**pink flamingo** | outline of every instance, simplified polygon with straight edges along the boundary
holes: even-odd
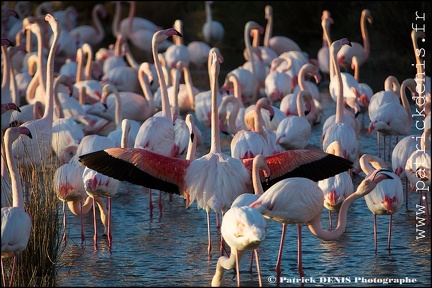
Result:
[[[224,286],[222,278],[223,278],[224,270],[234,269],[235,267],[237,279],[237,287],[240,287],[240,271],[239,262],[245,252],[249,250],[253,250],[257,265],[259,287],[262,287],[262,283],[257,249],[265,239],[266,235],[266,220],[258,210],[245,206],[240,207],[231,207],[224,215],[221,226],[221,234],[224,240],[230,247],[230,257],[222,256],[218,258],[215,274],[212,279],[211,286],[214,287]]]
[[[212,91],[212,135],[211,148],[209,153],[193,161],[161,155],[146,149],[128,148],[117,148],[107,149],[81,156],[80,161],[88,167],[106,175],[147,187],[181,195],[186,201],[187,208],[196,200],[199,208],[205,208],[208,214],[210,209],[217,211],[226,211],[238,195],[249,191],[252,186],[250,173],[253,157],[242,161],[220,152],[220,144],[217,126],[217,112],[216,101],[217,79],[213,79]],[[303,175],[317,181],[351,168],[352,162],[319,150],[293,150],[267,156],[266,161],[273,176],[261,183],[266,189],[281,179],[298,175]],[[212,72],[217,76],[219,71],[219,64],[214,53]],[[319,173],[314,167],[319,167],[326,164],[326,168]],[[218,177],[204,177],[202,173],[214,175]],[[122,169],[112,169],[113,165]],[[212,248],[209,244],[209,253]]]
[[[67,221],[66,212],[66,202],[69,209],[74,215],[80,216],[81,226],[81,238],[83,242],[85,239],[82,219],[82,215],[86,214],[91,208],[93,204],[92,198],[86,194],[82,178],[82,174],[85,167],[77,163],[65,163],[56,170],[53,177],[54,187],[53,187],[57,194],[57,196],[63,203],[63,226],[64,230],[63,235],[63,241],[65,244],[67,239],[66,230]]]
[[[12,206],[8,207],[2,207],[1,212],[2,225],[1,232],[1,266],[3,278],[3,287],[12,286],[16,269],[16,265],[18,260],[18,256],[27,246],[29,240],[32,227],[32,223],[29,215],[24,209],[23,188],[19,174],[17,161],[13,156],[12,143],[17,140],[20,135],[25,135],[31,139],[32,139],[32,135],[30,131],[27,127],[11,127],[6,129],[4,137],[5,149],[5,154],[8,168],[10,172],[10,178],[12,190]],[[9,286],[6,282],[6,275],[4,267],[4,258],[10,258],[13,257],[13,264],[10,275]]]
[[[373,19],[370,10],[366,9],[363,9],[361,14],[360,23],[361,33],[363,41],[363,45],[357,42],[352,42],[352,46],[346,46],[341,48],[337,55],[337,62],[339,65],[342,64],[351,65],[351,61],[353,56],[357,56],[358,62],[360,66],[369,58],[370,52],[370,48],[369,37],[367,29],[366,22],[372,25]]]
[[[269,47],[273,50],[279,55],[287,51],[302,51],[297,43],[291,39],[285,36],[272,36],[273,26],[273,9],[271,5],[266,5],[265,10],[265,18],[267,22],[264,38],[264,46]]]
[[[322,46],[318,51],[317,55],[317,59],[319,64],[319,69],[323,74],[328,75],[330,74],[330,65],[332,65],[330,62],[330,54],[329,49],[331,44],[327,40],[330,33],[330,25],[335,23],[334,22],[329,11],[328,10],[324,10],[321,17],[321,26],[323,30],[323,41]]]
[[[105,32],[104,28],[101,23],[101,18],[104,19],[108,16],[108,14],[105,8],[102,4],[96,4],[92,10],[92,20],[94,25],[83,25],[75,27],[70,31],[71,36],[76,41],[80,43],[79,48],[83,43],[87,43],[93,47],[100,44],[104,40],[105,36]]]
[[[331,211],[339,211],[344,200],[354,191],[354,187],[352,179],[348,172],[343,172],[334,176],[318,181],[318,185],[324,193],[324,207],[328,208],[328,212],[330,223],[330,229],[333,229],[332,216]],[[343,157],[343,153],[341,145],[339,141],[333,141],[327,148],[326,152],[342,157]]]
[[[307,146],[312,130],[311,124],[313,120],[315,112],[315,108],[312,97],[310,91],[306,90],[301,90],[297,96],[297,107],[298,115],[291,115],[283,119],[279,124],[276,131],[276,143],[286,150],[299,149],[303,149]],[[305,116],[304,109],[304,103],[308,103],[305,105],[312,107],[311,111]]]
[[[343,101],[344,95],[343,88],[343,84],[339,67],[336,62],[336,52],[344,45],[348,45],[351,43],[345,38],[333,42],[330,47],[330,54],[335,72],[332,82],[338,83],[338,87],[336,107],[336,115],[335,122],[326,129],[322,134],[322,142],[324,152],[329,144],[336,140],[341,143],[343,150],[343,156],[355,163],[358,161],[359,153],[359,142],[353,127],[343,121],[343,108],[344,106]]]
[[[391,233],[393,214],[397,212],[403,205],[403,188],[401,180],[397,175],[392,172],[388,172],[389,181],[384,181],[378,184],[372,191],[372,192],[365,196],[365,201],[367,206],[374,216],[374,241],[375,253],[377,250],[377,215],[390,215],[388,230],[388,244],[387,249],[390,250],[391,237]],[[365,154],[360,157],[359,162],[364,174],[369,175],[374,172],[375,169],[387,169],[387,164],[380,158],[369,154]]]
[[[206,22],[203,24],[202,29],[202,34],[206,43],[213,43],[218,44],[216,43],[221,43],[224,37],[224,26],[219,21],[213,20],[212,10],[211,5],[215,2],[213,1],[205,1]]]
[[[272,186],[255,201],[249,207],[258,209],[263,215],[266,218],[282,223],[282,233],[276,268],[278,286],[280,282],[282,253],[287,224],[292,224],[297,225],[298,241],[298,270],[300,278],[304,276],[302,264],[301,239],[301,228],[303,224],[306,224],[313,235],[325,241],[338,239],[345,231],[348,209],[353,201],[371,192],[379,182],[387,178],[387,174],[381,170],[376,170],[362,181],[355,192],[350,195],[342,204],[339,212],[337,228],[331,231],[324,230],[321,226],[320,221],[324,199],[324,195],[317,183],[309,179],[300,177],[295,177],[282,180]]]
[[[369,125],[368,133],[376,132],[378,138],[380,133],[384,136],[384,140],[388,135],[406,135],[411,128],[412,118],[412,113],[406,94],[406,88],[415,93],[417,84],[414,79],[410,78],[404,80],[401,86],[400,94],[400,98],[402,105],[398,102],[390,102],[381,106],[378,110],[368,113],[371,121]],[[384,161],[386,157],[390,158],[391,156],[389,147],[388,157],[385,152],[385,139],[384,142]],[[391,140],[388,146],[390,147]]]
[[[26,122],[21,125],[21,127],[27,127],[31,132],[33,136],[37,141],[29,141],[25,138],[20,141],[13,142],[12,148],[15,156],[18,160],[21,167],[30,168],[35,166],[38,167],[44,162],[50,159],[52,135],[53,111],[54,92],[53,87],[54,60],[55,56],[54,55],[61,30],[61,27],[56,20],[51,14],[46,14],[45,19],[49,24],[53,31],[54,38],[49,53],[47,63],[47,78],[45,100],[45,106],[44,113],[42,118]]]

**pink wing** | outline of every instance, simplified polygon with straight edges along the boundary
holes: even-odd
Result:
[[[146,187],[180,195],[183,196],[184,176],[191,161],[189,160],[161,155],[145,149],[137,148],[109,148],[82,155],[81,154],[79,161],[88,167],[102,174],[112,177],[121,181],[125,181]]]
[[[270,171],[270,176],[266,180],[262,181],[263,189],[266,190],[274,184],[283,179],[293,177],[302,177],[317,181],[322,180],[348,170],[352,168],[353,163],[349,160],[317,149],[312,149],[308,150],[288,150],[279,153],[266,156],[266,161]],[[252,171],[252,166],[253,158],[249,158],[242,160],[248,170]]]

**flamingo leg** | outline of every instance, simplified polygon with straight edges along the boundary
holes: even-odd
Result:
[[[149,203],[150,217],[154,216],[153,215],[153,211],[152,196],[152,189],[148,188],[149,198]]]
[[[7,287],[6,284],[6,276],[4,266],[4,262],[2,257],[1,262],[2,277],[3,283],[3,287]]]
[[[377,227],[376,216],[377,218],[376,214],[372,214],[374,215],[374,241],[375,253],[377,250]]]
[[[95,200],[93,197],[93,209],[94,225],[94,238],[93,236],[94,242],[94,251],[97,251],[98,250],[97,243],[97,231],[96,214],[96,210],[95,206],[96,206]]]
[[[430,215],[429,211],[428,198],[427,199],[428,195],[428,191],[425,191],[425,197],[424,195],[425,199],[426,213],[427,226],[428,225],[429,227],[431,223],[430,222]]]
[[[388,250],[390,251],[391,238],[392,224],[392,214],[390,214],[389,224],[388,229]]]
[[[162,216],[162,192],[163,191],[159,190],[158,206],[159,208],[160,216]]]
[[[108,238],[109,248],[111,248],[112,241],[111,228],[111,223],[112,219],[111,214],[112,202],[112,198],[110,197],[109,196],[107,200],[108,210],[108,227],[107,234]]]
[[[332,219],[331,210],[328,210],[329,220],[330,226],[330,230],[332,230]]]
[[[260,269],[259,260],[258,253],[257,249],[254,249],[254,252],[256,261],[257,271],[258,275],[259,287],[262,287],[262,281]]]
[[[300,224],[297,225],[298,239],[298,267],[299,277],[301,280],[304,276],[304,273],[302,263],[302,225]],[[302,287],[304,285],[303,281],[302,283]]]
[[[237,283],[237,287],[240,287],[240,278],[239,261],[239,257],[237,249],[233,249],[235,250],[231,252],[234,253],[236,253],[236,267]]]
[[[407,213],[409,211],[408,207],[409,199],[409,192],[410,194],[409,187],[409,181],[407,177],[405,175],[404,179],[405,177],[405,204]]]
[[[216,213],[216,228],[219,229],[220,229],[220,220],[219,213]]]
[[[376,135],[377,137],[377,142],[378,150],[377,148],[378,152],[378,155],[376,156],[380,157],[380,134],[378,131]]]
[[[64,244],[66,244],[66,236],[67,238],[66,233],[66,207],[65,202],[67,201],[63,201],[63,224],[64,228],[63,239]]]
[[[280,242],[280,246],[278,254],[277,262],[276,266],[277,282],[277,286],[281,285],[280,284],[281,268],[280,268],[282,256],[282,254],[284,242],[286,231],[286,226],[287,226],[284,222],[282,225],[282,233]]]
[[[254,252],[252,252],[251,257],[250,264],[249,273],[253,274],[252,273],[252,270],[253,266],[252,268],[254,256]]]
[[[9,283],[9,287],[12,287],[13,282],[15,273],[16,271],[17,255],[15,254],[13,258],[13,264],[10,278]]]
[[[207,221],[208,235],[208,254],[209,258],[211,254],[211,241],[210,224],[210,209],[208,208],[206,208]]]
[[[82,244],[85,240],[83,225],[82,205],[81,204],[80,211],[80,218],[81,230],[81,234]]]

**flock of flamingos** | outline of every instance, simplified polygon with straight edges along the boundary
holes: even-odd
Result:
[[[374,20],[369,9],[362,10],[360,22],[363,43],[350,42],[347,38],[331,40],[330,30],[333,20],[329,11],[322,12],[323,44],[315,59],[309,58],[295,41],[285,36],[272,36],[272,6],[265,6],[266,28],[253,21],[246,22],[244,32],[244,64],[224,75],[220,75],[223,56],[217,46],[224,40],[224,26],[212,18],[211,1],[205,1],[206,21],[202,29],[202,39],[184,45],[182,21],[177,19],[172,28],[165,29],[148,20],[135,15],[136,3],[116,1],[112,31],[117,41],[110,46],[92,50],[105,39],[103,19],[107,17],[106,7],[100,3],[93,7],[93,25],[78,25],[78,11],[72,6],[57,12],[47,2],[39,5],[35,13],[29,11],[29,1],[18,1],[15,7],[2,6],[2,86],[1,95],[2,117],[2,222],[1,247],[3,286],[12,285],[18,255],[26,248],[32,229],[31,218],[24,208],[23,189],[18,170],[42,166],[55,155],[58,167],[53,177],[53,188],[63,203],[64,224],[66,225],[66,205],[74,215],[81,216],[98,207],[109,243],[111,243],[111,202],[123,180],[159,191],[158,209],[162,209],[161,193],[183,197],[186,208],[196,202],[197,208],[206,210],[208,230],[208,255],[212,251],[210,235],[210,212],[215,212],[220,236],[220,255],[211,286],[223,286],[224,270],[235,269],[240,287],[239,262],[244,253],[251,250],[257,264],[259,285],[262,286],[257,249],[266,237],[266,224],[269,219],[281,223],[283,227],[276,270],[279,281],[285,232],[288,224],[297,225],[300,242],[302,224],[307,225],[312,234],[325,241],[338,239],[345,231],[348,208],[354,200],[363,196],[376,221],[376,215],[394,215],[404,204],[409,193],[419,192],[419,201],[429,210],[427,198],[430,184],[430,77],[425,75],[423,60],[425,49],[419,47],[418,41],[426,37],[424,32],[413,30],[411,34],[417,71],[401,83],[391,74],[385,81],[384,90],[373,92],[369,85],[359,81],[359,67],[368,60],[370,50],[367,28]],[[360,150],[361,117],[370,117],[368,132],[377,134],[378,155],[363,154]],[[323,78],[328,79],[329,94],[336,103],[334,114],[325,119],[317,84]],[[324,122],[321,141],[322,149],[306,149],[313,125]],[[202,77],[208,77],[209,90],[201,90],[192,85],[191,66],[205,72]],[[329,211],[329,219],[332,224],[332,211],[338,211],[337,225],[329,230],[321,228],[320,217],[324,207]],[[418,135],[408,135],[413,124],[410,103],[414,103],[421,121],[417,121]],[[137,63],[129,46],[149,54],[149,61]],[[220,132],[232,137],[228,154],[221,150]],[[195,149],[207,142],[210,146],[208,153],[198,156]],[[13,257],[13,266],[6,274],[2,259]],[[367,176],[354,188],[352,177],[363,172]],[[121,20],[121,8],[129,6],[129,16]],[[304,275],[299,247],[298,273]],[[391,136],[400,137],[395,146],[391,147]],[[94,243],[97,250],[96,216]],[[150,214],[153,208],[150,191],[149,196]],[[387,243],[390,250],[391,225]],[[263,47],[258,38],[264,34]],[[218,79],[225,79],[221,87]]]

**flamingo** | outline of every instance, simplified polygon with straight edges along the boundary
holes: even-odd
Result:
[[[362,181],[355,192],[350,195],[342,204],[339,213],[337,227],[331,231],[324,230],[321,226],[320,221],[324,199],[324,195],[317,183],[309,179],[301,177],[295,177],[282,180],[272,186],[261,195],[256,201],[249,205],[249,207],[258,209],[265,218],[273,220],[282,223],[282,233],[276,268],[277,275],[276,277],[278,286],[280,282],[282,252],[287,224],[293,224],[297,225],[298,240],[298,270],[300,278],[304,276],[302,265],[301,240],[301,227],[305,223],[313,235],[325,241],[338,239],[345,231],[348,209],[353,201],[371,192],[376,186],[381,181],[388,177],[385,171],[381,170],[376,170]]]
[[[12,143],[17,140],[20,135],[24,135],[32,139],[31,131],[26,127],[11,127],[6,129],[4,137],[6,159],[8,168],[10,172],[10,178],[12,190],[12,206],[8,207],[2,207],[1,212],[2,225],[1,232],[1,264],[3,279],[3,287],[12,286],[19,254],[26,248],[29,240],[32,227],[32,222],[30,216],[24,209],[23,188],[19,174],[17,161],[13,156]],[[8,286],[6,282],[6,274],[4,268],[4,258],[10,258],[13,257],[13,263]]]
[[[77,46],[81,47],[83,43],[87,43],[93,47],[98,45],[104,40],[105,36],[105,32],[104,28],[101,23],[101,18],[103,19],[107,18],[108,14],[105,8],[102,4],[96,4],[92,10],[92,19],[94,26],[90,25],[83,25],[75,27],[70,31],[71,37],[81,44]]]
[[[392,169],[393,171],[400,179],[405,181],[405,206],[407,212],[408,210],[408,197],[410,190],[409,186],[409,181],[405,172],[405,167],[408,157],[419,147],[421,135],[412,134],[407,136],[406,136],[397,143],[392,151],[391,159]]]
[[[328,210],[330,225],[330,229],[334,228],[333,227],[332,222],[332,217],[331,210],[339,211],[343,202],[354,190],[354,185],[351,177],[348,172],[343,172],[334,176],[318,181],[318,185],[324,193],[324,205]],[[340,142],[336,140],[331,143],[327,148],[326,152],[342,157],[343,157],[343,153],[342,148]]]
[[[405,167],[405,172],[409,182],[411,186],[416,188],[419,193],[420,199],[420,205],[422,205],[424,199],[425,200],[427,221],[428,225],[430,225],[430,217],[427,196],[431,181],[431,139],[430,141],[431,133],[431,128],[429,127],[428,129],[424,130],[420,139],[420,147],[416,147],[416,151],[413,152],[408,158]],[[427,191],[425,195],[423,195],[423,191]]]
[[[344,45],[348,45],[351,43],[345,38],[333,42],[330,47],[330,54],[335,72],[334,80],[330,81],[338,83],[338,89],[336,107],[336,115],[335,122],[326,129],[322,134],[322,144],[324,152],[331,143],[336,140],[341,143],[344,157],[355,163],[358,161],[359,153],[359,143],[355,132],[351,126],[343,121],[343,84],[339,67],[336,62],[336,55],[338,50]]]
[[[297,106],[298,116],[295,115],[291,115],[283,119],[279,124],[277,128],[276,135],[276,143],[286,150],[297,149],[303,149],[307,146],[312,130],[311,124],[312,120],[309,123],[310,115],[313,118],[315,106],[313,104],[313,100],[310,91],[306,90],[301,90],[297,96]],[[307,105],[311,105],[312,109],[308,115],[306,116],[303,110],[304,104],[306,101]]]
[[[262,287],[262,283],[257,249],[265,239],[266,235],[266,221],[260,212],[256,209],[245,206],[241,207],[231,207],[224,215],[221,226],[221,234],[226,243],[230,246],[230,254],[229,258],[225,256],[221,256],[218,260],[215,274],[212,279],[211,286],[214,287],[224,286],[222,278],[223,278],[224,270],[234,269],[235,267],[237,279],[237,287],[240,287],[240,273],[239,262],[245,252],[252,249],[255,253],[258,273],[258,279],[259,287]]]
[[[53,179],[54,185],[53,189],[57,192],[57,196],[63,203],[63,226],[64,230],[63,235],[63,241],[65,244],[67,239],[66,230],[67,221],[66,212],[66,202],[69,209],[74,215],[80,216],[81,226],[81,238],[83,242],[85,238],[83,227],[82,216],[90,210],[93,204],[91,200],[93,199],[86,194],[82,178],[82,174],[85,168],[84,166],[77,163],[65,163],[56,169]]]
[[[390,217],[388,231],[388,244],[387,249],[390,250],[391,237],[391,233],[393,214],[399,210],[403,204],[403,188],[401,180],[397,175],[392,172],[388,172],[389,181],[384,181],[378,184],[372,191],[372,192],[365,196],[365,201],[367,206],[374,216],[374,243],[375,251],[377,251],[377,215],[389,215]],[[368,154],[363,154],[359,160],[360,165],[363,171],[367,175],[373,173],[375,169],[387,169],[387,164],[381,158]]]
[[[273,7],[270,5],[266,5],[265,10],[265,16],[267,23],[264,38],[264,46],[269,47],[277,53],[277,55],[281,55],[283,52],[290,51],[302,51],[297,43],[291,39],[285,36],[272,36],[273,24]]]
[[[400,93],[400,98],[402,105],[398,102],[390,102],[381,106],[376,112],[369,112],[369,116],[371,121],[369,125],[368,133],[376,132],[378,138],[380,133],[384,136],[384,140],[388,135],[406,135],[411,128],[412,120],[412,113],[406,94],[406,88],[413,92],[416,92],[416,84],[415,80],[411,78],[407,78],[402,82]],[[385,152],[385,139],[384,142],[384,161],[386,156]],[[389,159],[391,156],[389,148],[388,155]]]
[[[357,42],[352,42],[352,46],[346,46],[341,48],[337,55],[337,62],[340,66],[342,64],[351,65],[351,61],[353,56],[357,56],[358,63],[360,66],[369,58],[370,52],[370,45],[368,32],[367,28],[366,23],[372,24],[373,20],[370,10],[366,9],[363,9],[361,15],[360,19],[360,23],[361,33],[363,41],[363,45]]]
[[[23,123],[20,127],[27,127],[31,132],[36,141],[30,142],[25,138],[20,141],[14,142],[12,148],[15,156],[20,164],[21,167],[29,168],[35,165],[38,167],[44,162],[48,160],[51,153],[52,130],[53,116],[53,103],[54,93],[53,89],[54,55],[61,30],[61,26],[57,22],[57,20],[50,14],[46,14],[45,19],[49,24],[53,31],[54,39],[51,46],[47,62],[47,77],[45,101],[45,105],[44,114],[42,118]]]
[[[212,9],[212,5],[215,1],[205,1],[205,5],[206,21],[203,25],[202,28],[202,34],[204,39],[206,43],[211,44],[215,44],[220,43],[223,41],[224,35],[225,34],[224,27],[221,22],[214,20],[213,21]]]
[[[174,44],[168,47],[164,53],[165,60],[169,69],[175,68],[178,61],[182,61],[189,68],[190,60],[190,55],[187,46],[185,46],[183,42],[182,37],[173,35],[173,40]],[[183,35],[183,21],[180,19],[176,19],[174,23],[173,28],[177,30],[181,34]]]
[[[330,54],[329,49],[331,44],[327,40],[328,36],[326,36],[330,34],[330,25],[335,23],[334,22],[329,11],[328,10],[324,10],[321,17],[321,26],[323,30],[323,41],[322,46],[318,51],[317,55],[317,59],[319,64],[319,70],[325,75],[329,75],[330,73]]]

